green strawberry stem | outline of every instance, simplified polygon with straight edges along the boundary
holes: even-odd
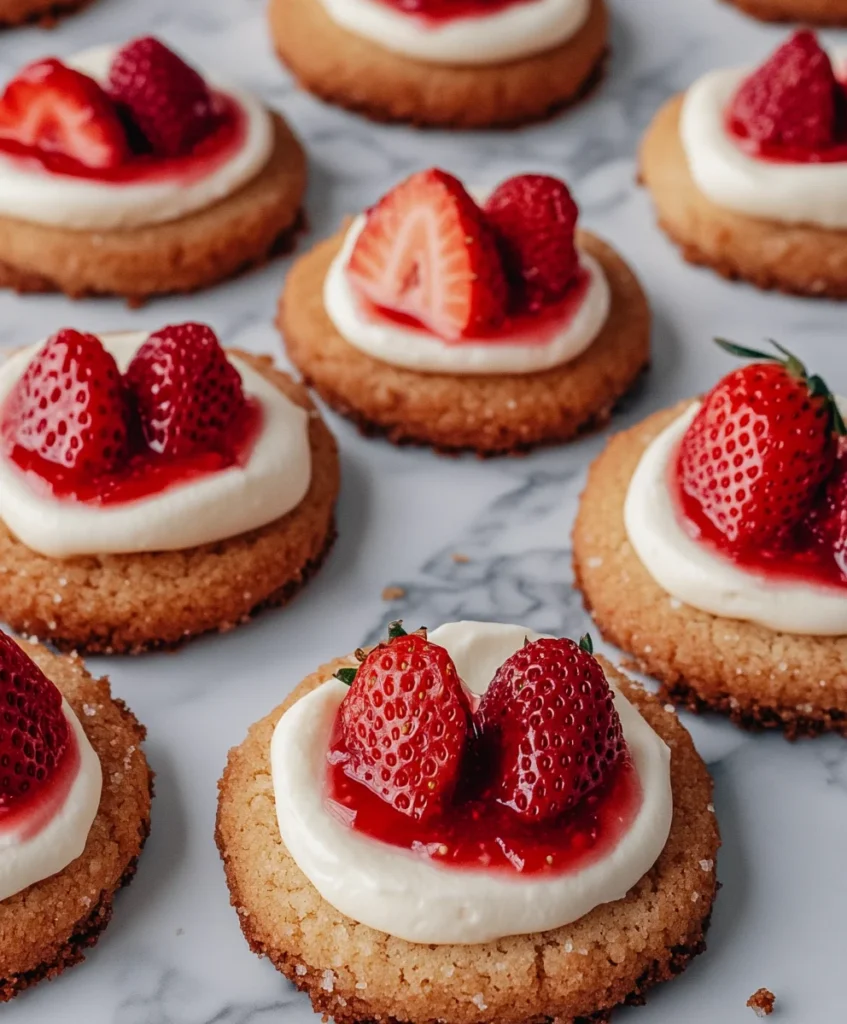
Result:
[[[355,679],[358,669],[351,667],[346,667],[338,670],[334,675],[334,677],[346,685],[351,686]]]
[[[408,635],[406,630],[403,627],[402,620],[398,620],[390,623],[388,629],[388,638],[391,640]]]
[[[830,416],[830,427],[837,436],[847,436],[847,427],[833,395],[826,383],[819,375],[809,375],[805,365],[789,350],[772,339],[767,339],[779,354],[777,355],[746,347],[721,338],[714,338],[715,343],[724,351],[737,357],[780,363],[791,376],[803,380],[807,384],[811,396],[823,399]]]
[[[594,652],[593,642],[589,633],[585,633],[580,639],[578,645],[582,650],[592,656]]]

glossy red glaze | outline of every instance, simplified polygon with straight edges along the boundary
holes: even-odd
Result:
[[[778,146],[757,141],[748,137],[739,123],[727,114],[725,121],[725,128],[732,141],[749,156],[769,163],[796,164],[815,164],[834,163],[847,161],[847,137],[830,146],[813,149],[807,149],[791,146]]]
[[[578,277],[562,299],[538,312],[510,316],[503,327],[494,332],[453,340],[443,339],[445,345],[458,346],[465,344],[523,344],[532,346],[548,344],[554,336],[567,327],[579,310],[587,294],[591,278],[586,270],[580,270]],[[430,338],[432,333],[413,317],[374,305],[361,295],[356,294],[364,316],[374,321],[418,331]]]
[[[27,476],[28,483],[37,491],[57,498],[104,506],[130,502],[153,496],[177,485],[182,485],[247,462],[263,425],[261,406],[254,400],[248,399],[243,413],[234,425],[227,450],[203,453],[180,459],[172,459],[153,452],[139,444],[125,465],[115,473],[82,480],[75,474],[70,474],[63,468],[17,446],[6,454]]]
[[[399,812],[345,773],[347,754],[338,718],[328,754],[325,801],[329,810],[344,825],[375,840],[406,850],[433,862],[457,868],[482,869],[520,875],[561,874],[577,871],[608,855],[632,825],[644,800],[638,773],[628,758],[619,764],[603,786],[583,800],[574,812],[552,823],[534,827],[521,821],[511,810],[475,792],[479,787],[472,771],[464,782],[468,794],[459,793],[441,815],[420,823]]]
[[[508,7],[519,5],[529,0],[381,0],[384,4],[402,13],[415,16],[426,23],[441,24],[458,18],[481,17],[496,13]]]
[[[169,158],[156,157],[149,154],[136,154],[125,163],[108,170],[98,170],[87,167],[60,154],[35,151],[12,141],[0,139],[0,154],[26,167],[35,166],[53,174],[89,180],[115,186],[120,185],[153,184],[170,181],[186,186],[207,176],[227,162],[242,146],[246,137],[247,117],[243,109],[233,98],[218,92],[216,98],[220,106],[220,126],[184,156]]]
[[[847,576],[841,571],[831,548],[824,545],[818,536],[802,525],[778,546],[736,550],[704,514],[698,502],[682,490],[676,470],[677,460],[675,456],[669,463],[668,483],[679,521],[688,535],[720,557],[727,559],[740,568],[778,582],[804,583],[824,588],[835,588],[843,592],[847,592]]]
[[[14,832],[22,842],[32,839],[49,824],[64,804],[79,773],[81,762],[79,745],[72,728],[69,733],[68,743],[61,761],[53,770],[48,781],[40,785],[31,796],[14,802],[10,807],[0,806],[0,835]]]

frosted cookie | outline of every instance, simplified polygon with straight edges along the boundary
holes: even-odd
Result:
[[[23,291],[61,291],[74,297],[112,293],[136,302],[161,293],[186,292],[212,285],[265,258],[290,243],[300,220],[306,173],[304,152],[286,124],[247,92],[210,83],[155,38],[142,38],[123,46],[92,49],[63,63],[51,57],[30,65],[9,82],[0,100],[0,286]]]
[[[339,483],[336,445],[301,386],[273,367],[270,359],[222,348],[210,327],[186,323],[157,331],[95,336],[64,329],[46,343],[19,352],[0,367],[0,615],[19,631],[48,638],[58,646],[108,652],[135,651],[179,642],[204,631],[230,629],[260,608],[286,602],[322,563],[335,536],[333,511]]]
[[[704,399],[661,412],[614,438],[591,469],[574,530],[574,566],[579,588],[603,635],[637,659],[642,669],[660,680],[662,696],[696,710],[719,710],[746,728],[781,728],[789,737],[833,731],[847,735],[847,456],[839,407],[819,378],[809,376],[795,357],[769,356],[732,346],[731,350],[758,360],[726,376]]]
[[[641,175],[654,200],[660,225],[678,245],[687,260],[709,266],[728,278],[742,278],[760,287],[813,296],[847,298],[847,124],[841,116],[844,85],[840,63],[834,65],[810,32],[794,34],[759,70],[722,70],[710,73],[663,107],[649,128],[641,149]]]
[[[52,25],[55,20],[62,15],[69,14],[88,5],[93,0],[0,0],[0,28],[14,26],[31,21],[38,21],[45,25]]]
[[[790,21],[827,26],[838,26],[847,24],[847,2],[843,0],[726,0],[744,12],[761,20],[775,22]]]
[[[518,626],[463,621],[406,637],[396,626],[387,644],[325,665],[303,681],[286,702],[257,724],[230,756],[220,787],[217,835],[232,898],[248,943],[309,995],[316,1011],[345,1024],[371,1020],[471,1024],[601,1020],[620,1002],[641,1002],[650,986],[677,975],[701,949],[716,889],[715,862],[719,839],[711,802],[711,781],[684,728],[653,697],[590,655],[590,644],[546,638]]]
[[[92,679],[77,656],[59,657],[37,644],[16,642],[0,632],[0,798],[0,1002],[8,1001],[21,991],[82,961],[111,919],[115,893],[132,879],[150,824],[152,777],[141,747],[146,732],[122,701],[112,699],[107,679]]]
[[[602,425],[650,361],[650,313],[637,278],[609,245],[585,231],[575,232],[578,211],[564,183],[544,175],[522,175],[502,183],[480,207],[455,177],[435,169],[413,174],[337,235],[297,261],[288,276],[278,319],[289,356],[322,398],[367,433],[384,434],[393,442],[426,444],[443,451],[469,449],[485,455],[522,451],[539,444],[566,441],[583,430]]]
[[[378,120],[406,121],[421,125],[468,128],[516,124],[538,119],[579,98],[600,75],[608,43],[608,19],[604,0],[411,0],[270,0],[270,31],[276,50],[304,87],[327,101],[355,110]]]

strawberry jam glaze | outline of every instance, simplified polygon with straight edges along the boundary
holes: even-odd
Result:
[[[348,755],[341,730],[339,714],[336,720],[327,760],[326,807],[343,825],[382,843],[402,848],[438,864],[526,875],[561,874],[578,871],[608,856],[635,821],[644,799],[639,777],[629,757],[619,763],[602,786],[583,800],[574,811],[549,824],[528,825],[509,809],[480,793],[473,779],[464,781],[462,789],[441,815],[421,823],[400,813],[344,771]]]
[[[240,104],[225,94],[219,92],[214,94],[218,112],[218,127],[209,135],[204,138],[186,155],[167,158],[139,152],[133,154],[127,162],[110,169],[96,169],[85,166],[57,152],[36,151],[12,140],[0,138],[0,154],[25,166],[35,164],[52,174],[67,176],[118,186],[173,181],[187,186],[209,175],[229,161],[244,144],[247,133],[247,116]]]
[[[0,802],[0,835],[14,833],[18,841],[27,841],[33,838],[51,822],[67,800],[79,772],[81,764],[79,745],[74,730],[69,728],[66,745],[57,764],[46,783],[40,785],[34,793],[7,806]]]
[[[380,0],[385,5],[406,14],[415,16],[422,22],[436,25],[462,18],[483,17],[494,14],[507,8],[526,3],[530,0]]]
[[[847,596],[847,575],[840,567],[832,549],[808,525],[803,524],[779,545],[739,549],[728,543],[726,538],[703,512],[699,502],[684,491],[681,486],[676,455],[669,461],[668,486],[680,524],[691,538],[721,558],[727,559],[740,568],[775,582],[790,582],[805,583],[824,588],[837,588]]]
[[[537,311],[517,313],[509,316],[505,324],[496,331],[455,339],[441,339],[444,344],[455,346],[466,344],[521,344],[542,346],[548,344],[570,324],[585,300],[591,281],[591,275],[581,267],[563,298]],[[406,329],[418,330],[423,335],[431,337],[433,333],[413,316],[375,305],[357,290],[357,297],[364,315],[373,322],[401,326]]]
[[[226,450],[201,452],[184,458],[174,458],[161,455],[137,443],[126,464],[112,474],[80,479],[78,473],[69,473],[62,467],[16,445],[7,451],[8,457],[27,475],[28,481],[35,491],[48,494],[61,499],[106,506],[131,502],[156,495],[178,485],[183,485],[236,466],[246,466],[262,428],[262,411],[258,402],[247,397],[244,409],[233,425]]]

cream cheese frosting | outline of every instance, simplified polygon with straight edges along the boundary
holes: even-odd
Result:
[[[434,21],[395,9],[381,0],[320,0],[329,16],[342,27],[391,51],[418,60],[435,64],[484,65],[512,61],[551,49],[564,43],[580,30],[588,18],[592,0],[518,0],[496,11],[457,17],[442,21]]]
[[[76,777],[62,805],[45,826],[31,837],[20,831],[0,830],[0,902],[61,871],[82,854],[99,807],[102,787],[102,769],[98,758],[73,711],[67,703],[63,701],[63,710],[77,743],[80,759]]]
[[[172,221],[212,205],[235,192],[258,174],[267,163],[273,150],[273,124],[270,114],[260,101],[245,91],[227,86],[221,87],[209,79],[240,106],[245,119],[245,133],[240,145],[224,162],[189,180],[183,176],[137,182],[115,183],[52,173],[30,161],[23,163],[0,153],[0,214],[20,220],[74,230],[125,230]],[[92,48],[66,60],[68,65],[91,76],[103,84],[118,46]]]
[[[226,355],[239,372],[245,393],[260,402],[263,426],[246,463],[179,484],[140,500],[103,506],[62,499],[35,491],[24,473],[6,457],[0,456],[0,518],[26,546],[54,559],[88,554],[135,553],[185,549],[221,540],[258,528],[286,514],[300,503],[308,490],[312,473],[307,412],[282,394],[276,387],[238,357]],[[149,335],[145,332],[101,335],[102,344],[115,358],[122,372]],[[40,346],[36,345],[15,354],[0,367],[0,406]]]
[[[847,228],[847,162],[823,163],[785,163],[762,160],[743,151],[726,130],[725,113],[736,91],[753,68],[716,70],[703,76],[688,89],[682,107],[680,133],[692,176],[699,190],[717,205],[749,216],[763,218],[789,224],[811,224],[825,229],[838,230]],[[836,60],[844,58],[847,52],[839,51],[835,56]]]
[[[668,482],[679,443],[700,407],[696,402],[656,437],[644,452],[628,488],[624,509],[624,519],[627,535],[637,556],[658,585],[671,596],[692,607],[723,618],[749,621],[775,631],[799,635],[820,636],[847,635],[847,592],[794,581],[773,579],[740,567],[690,537],[679,521]],[[847,410],[846,400],[838,399],[839,407]]]
[[[667,840],[672,818],[669,749],[621,692],[615,690],[615,702],[643,791],[643,803],[631,827],[609,854],[585,868],[553,877],[521,876],[440,865],[346,828],[326,808],[324,797],[327,749],[336,714],[348,687],[330,678],[284,713],[275,730],[271,747],[272,774],[280,834],[293,859],[325,900],[351,919],[410,942],[441,944],[473,944],[561,927],[581,917],[600,904],[618,900],[655,864]],[[537,633],[520,626],[458,621],[431,631],[430,640],[448,649],[464,682],[476,694],[484,693],[497,667]]]
[[[580,254],[581,265],[589,276],[589,283],[581,303],[572,317],[543,342],[516,335],[512,341],[499,340],[449,344],[422,329],[411,328],[384,320],[376,320],[368,314],[349,279],[346,269],[356,241],[366,222],[366,216],[362,214],[353,221],[325,278],[323,295],[326,312],[341,336],[352,345],[372,357],[386,363],[420,372],[445,373],[454,375],[493,374],[524,374],[538,372],[572,361],[589,347],[599,334],[608,318],[611,305],[611,291],[602,266],[585,251]]]

